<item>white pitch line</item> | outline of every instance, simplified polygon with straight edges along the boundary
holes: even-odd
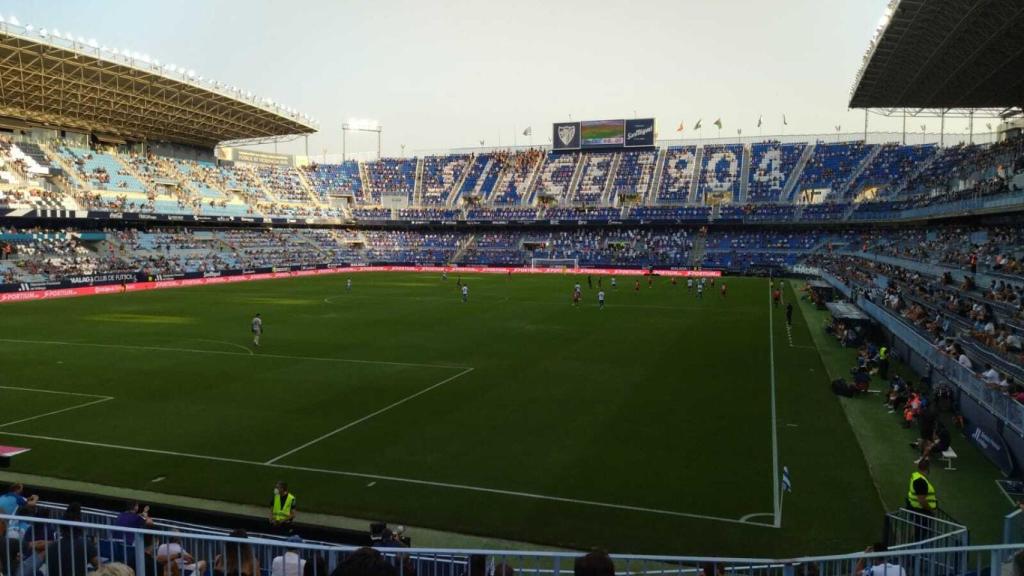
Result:
[[[202,342],[217,343],[226,345],[234,347],[242,350],[246,352],[250,355],[255,355],[253,351],[249,348],[245,346],[227,341],[218,340],[202,339],[190,339],[192,340]]]
[[[103,397],[92,401],[77,405],[57,410],[0,424],[0,428],[22,423],[79,409],[115,399],[112,397]]]
[[[348,423],[338,428],[288,451],[271,459],[266,461],[265,464],[273,464],[282,459],[326,439],[388,411],[431,391],[472,371],[474,368],[467,368],[458,373],[408,396],[402,398],[384,407],[358,419]]]
[[[769,524],[743,522],[737,519],[635,506],[522,492],[452,483],[423,480],[374,474],[314,468],[245,460],[233,458],[200,455],[156,449],[152,449],[29,434],[0,431],[0,435],[10,436],[96,447],[189,458],[210,461],[257,466],[358,478],[377,481],[385,481],[492,494],[621,510],[697,519],[769,528],[778,528]]]
[[[373,300],[388,299],[396,299],[420,301],[426,300],[433,301],[443,301],[458,302],[458,296],[450,297],[428,296],[400,297],[380,295],[334,295],[322,299],[326,303],[332,304],[334,299],[343,297],[362,298]],[[473,302],[492,303],[496,304],[501,303],[549,305],[569,307],[570,303],[565,299],[541,300],[520,300],[507,297],[497,300],[476,297]],[[695,311],[707,310],[702,306],[681,306],[616,303],[606,303],[606,308],[624,308],[662,310]],[[749,313],[752,308],[729,308],[718,311],[718,313]]]
[[[151,351],[189,353],[234,356],[248,356],[251,354],[245,354],[220,350],[209,350],[174,347],[146,346],[81,342],[49,341],[14,339],[0,338],[0,342],[40,345],[72,346]],[[365,364],[445,369],[466,369],[466,366],[432,364],[371,360],[325,357],[317,357],[261,353],[252,356],[256,358],[265,358]]]
[[[769,525],[758,522],[749,522],[753,518],[763,516],[775,516],[770,512],[768,513],[756,513],[748,514],[740,518],[740,522],[747,523],[769,526]]]
[[[32,388],[9,386],[0,386],[0,389],[4,389],[24,391],[53,394],[75,396],[95,398],[113,398],[108,396],[103,395],[74,392]]]
[[[771,386],[770,390],[772,454],[773,476],[772,480],[773,500],[773,509],[774,527],[781,528],[781,507],[779,499],[778,441],[776,419],[776,395],[774,341],[774,317],[771,288],[768,293],[769,327],[770,357],[770,378]]]

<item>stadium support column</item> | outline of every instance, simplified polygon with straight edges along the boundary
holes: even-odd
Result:
[[[974,109],[969,110],[969,144],[973,146],[973,127],[974,113]]]
[[[904,108],[903,111],[902,137],[902,145],[906,146],[906,108]]]
[[[866,108],[864,111],[864,142],[867,143],[868,135],[868,111]]]
[[[940,114],[940,147],[944,147],[944,127],[945,115],[946,111],[942,110]]]

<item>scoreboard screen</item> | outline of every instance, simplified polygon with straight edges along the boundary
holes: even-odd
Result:
[[[601,147],[620,147],[624,145],[625,137],[625,131],[624,120],[610,120],[584,121],[580,123],[581,127],[581,146],[584,148]]]
[[[651,147],[655,146],[655,121],[652,117],[642,119],[628,119],[604,120],[554,123],[553,127],[552,144],[554,150],[605,149],[613,149]]]

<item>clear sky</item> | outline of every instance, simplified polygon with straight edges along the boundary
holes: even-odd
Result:
[[[681,120],[689,137],[696,119],[703,118],[705,138],[718,135],[710,123],[721,116],[724,135],[755,135],[758,116],[764,116],[763,134],[833,133],[837,124],[851,132],[863,130],[864,112],[847,110],[851,84],[888,0],[364,0],[176,0],[3,0],[0,15],[15,14],[22,23],[74,33],[110,46],[138,51],[270,98],[318,118],[322,131],[309,139],[310,155],[341,152],[340,124],[348,117],[376,118],[384,127],[384,155],[413,154],[465,146],[531,143],[521,132],[532,125],[534,144],[547,144],[552,121],[636,117],[657,117],[660,138],[672,138]],[[901,120],[871,116],[871,129],[900,131]],[[370,136],[350,137],[349,152],[376,148]],[[908,130],[919,134],[921,123],[937,132],[939,121],[914,120]],[[302,153],[302,140],[279,147],[281,151]],[[966,131],[964,122],[947,121],[947,130]],[[784,113],[790,126],[780,125]]]

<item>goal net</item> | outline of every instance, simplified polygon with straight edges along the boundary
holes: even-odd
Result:
[[[564,270],[573,270],[578,269],[578,258],[531,258],[531,268],[561,268]]]

